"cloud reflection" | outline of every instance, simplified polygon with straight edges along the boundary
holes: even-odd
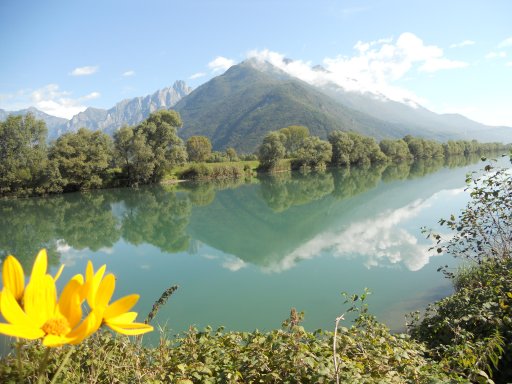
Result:
[[[341,232],[331,232],[319,234],[287,255],[279,262],[264,269],[269,272],[280,272],[290,269],[302,260],[312,259],[319,256],[323,253],[328,253],[336,257],[341,257],[349,259],[356,258],[364,258],[364,264],[367,268],[387,266],[400,264],[411,271],[418,271],[426,265],[433,254],[427,250],[431,244],[420,244],[417,237],[402,227],[404,222],[418,216],[423,211],[432,207],[434,201],[439,199],[446,195],[451,196],[463,193],[463,188],[436,193],[429,199],[420,199],[396,210],[383,212],[375,217],[353,223],[344,228]]]

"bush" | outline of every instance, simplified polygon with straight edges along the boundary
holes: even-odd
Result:
[[[183,171],[179,176],[183,179],[188,180],[204,180],[227,179],[239,179],[245,177],[244,171],[240,167],[232,165],[222,165],[208,166],[204,164],[194,164],[188,168]]]
[[[455,290],[454,294],[428,307],[422,319],[416,315],[410,326],[411,334],[420,341],[426,342],[430,350],[429,355],[437,360],[445,369],[457,372],[473,381],[481,379],[486,371],[489,376],[495,376],[498,382],[509,382],[512,378],[512,263],[511,255],[512,227],[510,216],[512,206],[512,175],[507,170],[494,168],[489,164],[480,177],[468,176],[467,183],[471,191],[471,201],[456,219],[453,215],[447,220],[443,219],[439,222],[453,231],[446,242],[441,234],[429,234],[438,242],[434,248],[438,253],[445,252],[466,261],[465,267],[454,273],[446,267],[442,268],[446,276],[452,280]]]
[[[425,347],[406,335],[392,335],[388,329],[368,314],[365,308],[358,305],[362,300],[357,296],[352,296],[349,301],[359,313],[353,325],[349,327],[340,327],[336,334],[337,361],[338,371],[336,376],[334,368],[333,351],[334,333],[325,331],[307,332],[301,325],[302,315],[293,310],[281,329],[265,332],[225,332],[222,328],[214,331],[209,327],[202,331],[192,328],[187,332],[172,338],[162,337],[157,347],[143,347],[125,337],[114,338],[108,331],[91,337],[75,348],[61,375],[62,382],[71,383],[95,382],[104,383],[274,383],[334,383],[337,376],[342,383],[427,383],[461,381],[459,377],[444,375],[432,361],[425,357]],[[21,348],[22,370],[18,369],[16,357],[9,355],[0,361],[0,383],[33,382],[37,376],[39,367],[36,363],[44,349],[37,343],[29,343]],[[68,348],[64,348],[52,356],[47,368],[48,378],[53,375]]]

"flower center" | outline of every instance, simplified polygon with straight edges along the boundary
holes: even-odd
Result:
[[[47,334],[62,336],[70,332],[70,327],[68,322],[67,319],[63,318],[51,318],[53,319],[49,319],[42,327],[42,330]]]

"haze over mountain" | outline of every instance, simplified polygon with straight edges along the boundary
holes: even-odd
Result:
[[[351,130],[380,140],[386,138],[401,138],[407,134],[442,141],[453,139],[512,142],[512,127],[490,127],[455,114],[437,114],[410,100],[394,101],[381,94],[359,91],[355,82],[350,91],[331,81],[304,81],[266,61],[252,58],[230,68],[223,74],[214,78],[192,91],[183,81],[176,81],[172,87],[163,88],[150,95],[123,100],[108,110],[90,107],[68,120],[48,115],[34,108],[13,112],[17,114],[33,113],[36,118],[45,120],[49,131],[49,139],[54,139],[63,133],[76,130],[81,127],[102,131],[110,134],[123,125],[136,125],[158,109],[177,109],[184,123],[178,134],[185,139],[194,135],[208,136],[217,151],[233,146],[237,151],[246,153],[255,151],[267,132],[291,125],[306,125],[312,134],[325,138],[333,130]],[[329,74],[322,66],[316,66],[311,69],[320,74]],[[0,110],[0,119],[5,119],[10,112]],[[284,67],[294,61],[283,59]]]

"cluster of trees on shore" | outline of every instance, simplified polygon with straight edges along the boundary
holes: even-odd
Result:
[[[443,143],[410,136],[397,140],[382,140],[379,144],[373,138],[353,132],[332,131],[326,141],[310,134],[308,128],[303,126],[289,126],[267,134],[259,148],[258,154],[238,155],[234,148],[227,148],[224,152],[212,151],[211,141],[206,136],[192,136],[185,142],[177,135],[177,129],[183,125],[179,114],[174,111],[161,110],[153,113],[137,126],[123,126],[111,137],[104,133],[83,128],[75,132],[66,133],[48,145],[46,124],[29,114],[25,116],[9,116],[6,121],[0,123],[0,195],[33,195],[121,186],[132,186],[159,182],[169,174],[172,169],[187,163],[222,162],[259,159],[261,170],[279,169],[282,159],[290,159],[291,168],[309,168],[319,170],[328,166],[345,166],[355,164],[372,164],[390,161],[398,162],[413,159],[438,158],[461,154],[466,155],[504,149],[508,147],[500,143],[479,143],[475,141],[450,141]],[[242,169],[220,169],[212,173],[209,167],[194,169],[186,175],[204,174],[206,178],[239,176],[245,173]]]
[[[194,162],[203,161],[235,161],[239,158],[234,148],[229,148],[224,152],[212,152],[210,140],[205,137],[193,136],[185,143],[177,134],[177,129],[183,125],[178,112],[162,110],[151,114],[148,118],[136,126],[123,126],[112,137],[102,132],[81,128],[77,131],[63,134],[53,142],[47,143],[47,128],[43,121],[35,119],[33,115],[19,116],[9,116],[6,121],[0,123],[0,195],[33,195],[92,189],[114,186],[147,184],[159,182],[174,167],[185,164],[189,160]]]
[[[102,132],[81,128],[77,131],[63,134],[52,143],[47,144],[47,129],[44,122],[35,119],[32,115],[20,116],[9,116],[6,121],[0,123],[0,195],[13,194],[24,195],[51,193],[98,188],[107,186],[124,184],[129,185],[159,181],[168,169],[187,160],[186,150],[183,141],[177,136],[176,129],[182,124],[178,113],[171,111],[158,111],[135,127],[123,127],[117,131],[113,138]]]
[[[265,136],[258,152],[261,167],[268,170],[279,168],[280,161],[284,159],[291,159],[291,168],[303,168],[324,169],[327,165],[334,166],[346,166],[354,164],[372,164],[390,161],[397,162],[415,159],[439,158],[457,155],[479,154],[494,151],[507,149],[510,147],[501,143],[480,143],[475,140],[469,141],[459,140],[442,143],[409,135],[397,140],[385,139],[378,144],[374,138],[355,133],[336,130],[330,133],[326,141],[310,135],[307,127],[301,126],[290,126],[271,132]]]

